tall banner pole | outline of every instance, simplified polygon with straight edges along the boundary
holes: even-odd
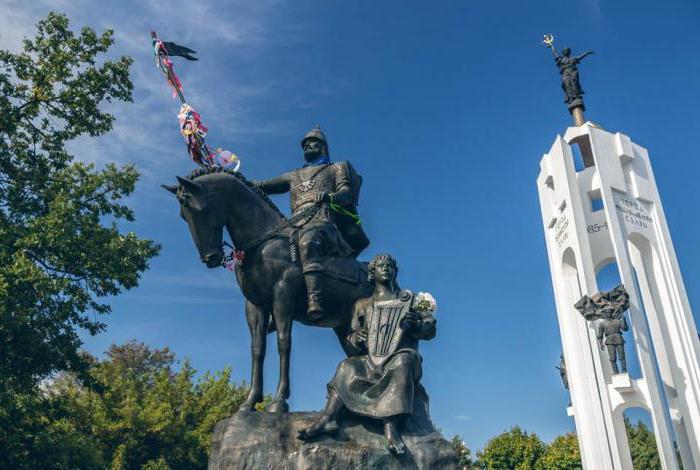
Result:
[[[212,151],[207,145],[204,138],[209,130],[203,124],[200,114],[186,102],[181,82],[174,70],[171,56],[179,56],[191,61],[199,60],[192,55],[195,51],[186,47],[170,42],[164,42],[158,38],[156,32],[152,30],[151,37],[157,66],[163,74],[167,82],[173,90],[173,98],[178,97],[181,103],[181,107],[178,116],[180,123],[180,131],[185,141],[190,156],[194,162],[203,167],[219,167],[238,172],[241,163],[239,158],[234,154],[228,151],[219,149]]]

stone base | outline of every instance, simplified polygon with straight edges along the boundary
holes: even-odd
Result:
[[[612,386],[621,393],[634,391],[634,386],[629,374],[625,372],[612,375]]]
[[[408,452],[402,457],[393,456],[387,449],[381,422],[364,418],[347,416],[342,419],[340,429],[334,437],[322,437],[307,444],[297,439],[297,430],[307,427],[319,416],[318,412],[273,413],[250,411],[239,411],[231,417],[221,421],[215,426],[208,470],[251,469],[397,469],[458,469],[457,456],[449,444],[428,420],[407,419],[402,429],[402,435]]]

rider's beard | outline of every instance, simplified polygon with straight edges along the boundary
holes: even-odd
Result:
[[[317,159],[323,155],[323,148],[318,148],[320,149],[313,149],[305,150],[304,153],[304,157],[306,161],[312,161]]]

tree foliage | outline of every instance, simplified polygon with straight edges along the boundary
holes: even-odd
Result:
[[[546,470],[573,470],[582,468],[581,458],[577,435],[574,433],[568,433],[557,437],[547,446],[544,454],[538,462],[538,468]]]
[[[473,468],[473,463],[471,454],[471,450],[469,448],[459,435],[455,435],[450,442],[451,445],[458,457],[458,465],[464,470],[469,470]]]
[[[104,361],[88,358],[90,386],[82,385],[73,373],[64,373],[44,386],[44,414],[40,417],[44,424],[36,434],[28,433],[24,447],[31,450],[8,467],[14,468],[149,469],[187,469],[206,468],[212,430],[216,422],[234,413],[247,396],[245,387],[231,384],[229,368],[215,374],[207,373],[195,380],[196,372],[186,360],[176,369],[175,357],[168,349],[154,350],[141,343],[133,341],[124,345],[110,347]]]
[[[0,244],[0,371],[2,400],[9,400],[9,394],[33,388],[43,377],[57,370],[78,370],[85,365],[78,353],[80,328],[94,335],[105,327],[94,315],[108,313],[111,307],[98,298],[113,295],[137,285],[140,273],[147,269],[149,259],[157,254],[158,246],[151,241],[139,239],[134,233],[123,233],[117,224],[120,220],[133,221],[133,212],[121,201],[133,191],[138,175],[135,167],[108,165],[102,171],[74,159],[65,146],[80,136],[99,136],[111,130],[114,117],[101,109],[104,103],[131,100],[132,85],[128,73],[131,58],[104,60],[103,56],[113,43],[112,30],[99,34],[86,26],[77,34],[70,30],[67,17],[52,13],[38,23],[35,39],[25,39],[21,52],[0,51]]]
[[[545,452],[545,445],[536,434],[529,434],[516,426],[509,431],[501,434],[488,441],[484,449],[477,454],[479,468],[492,469],[532,470],[537,469],[538,462]]]
[[[35,449],[55,449],[55,466],[66,468],[57,457],[71,455],[75,462],[92,461],[96,451],[89,435],[78,431],[79,420],[65,416],[59,402],[47,400],[36,388],[42,379],[57,371],[70,370],[83,374],[89,364],[79,353],[81,328],[93,335],[105,328],[95,315],[110,312],[109,305],[98,300],[136,286],[140,275],[159,250],[156,244],[120,230],[119,221],[133,221],[133,212],[122,202],[133,190],[139,175],[133,166],[108,165],[100,170],[74,159],[66,145],[80,137],[91,138],[110,131],[115,117],[101,109],[106,102],[131,100],[132,84],[128,77],[131,58],[103,59],[113,42],[111,30],[100,34],[85,26],[78,34],[70,30],[67,17],[52,13],[38,23],[35,38],[25,40],[19,53],[0,50],[0,265],[0,465],[10,469],[32,461]]]
[[[477,461],[466,464],[460,461],[463,468],[500,469],[574,470],[582,468],[581,456],[576,433],[568,433],[557,437],[550,443],[546,445],[534,434],[529,434],[518,427],[515,427],[509,431],[501,434],[488,441],[484,449],[477,453]],[[647,469],[662,469],[653,432],[641,421],[634,425],[625,417],[625,424],[634,468]],[[455,436],[452,440],[452,445],[459,456],[470,455],[469,450],[459,437]]]
[[[631,454],[634,468],[654,470],[662,469],[654,434],[645,424],[639,420],[635,426],[625,416],[625,425]]]

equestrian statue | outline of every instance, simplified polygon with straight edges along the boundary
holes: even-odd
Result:
[[[252,468],[354,468],[359,465],[390,469],[411,468],[458,469],[456,453],[431,422],[428,395],[421,385],[422,358],[418,351],[419,340],[431,340],[436,334],[435,301],[430,294],[400,290],[396,281],[397,263],[389,254],[377,255],[369,265],[355,259],[370,244],[356,213],[362,179],[349,162],[331,162],[328,140],[318,125],[301,139],[304,160],[301,167],[271,179],[251,182],[239,172],[240,160],[231,151],[210,149],[204,141],[207,131],[200,114],[187,103],[170,57],[180,55],[192,61],[191,49],[158,39],[153,31],[152,40],[158,66],[182,105],[177,119],[190,156],[201,167],[186,177],[177,177],[178,184],[162,186],[175,195],[202,262],[212,269],[223,265],[233,270],[245,300],[245,314],[251,337],[251,386],[248,396],[233,416],[218,422],[213,430],[209,469]],[[328,402],[321,413],[289,413],[291,332],[294,320],[307,325],[332,328],[348,358],[342,361],[328,387]],[[276,331],[279,360],[278,387],[267,410],[273,414],[251,413],[263,399],[263,367],[268,332]],[[291,216],[285,217],[270,199],[268,195],[290,193]],[[334,438],[334,444],[317,453],[318,447],[305,442]],[[228,232],[233,247],[223,240],[224,229]],[[225,247],[234,249],[228,256]]]
[[[288,412],[287,400],[290,392],[289,369],[292,320],[309,325],[333,328],[345,352],[350,355],[355,349],[347,340],[351,330],[352,307],[357,299],[367,297],[374,291],[367,274],[367,264],[354,259],[369,243],[356,214],[361,179],[349,162],[330,162],[326,135],[317,127],[305,135],[301,143],[305,160],[303,167],[274,179],[257,182],[248,181],[240,172],[223,170],[215,166],[197,169],[188,177],[177,177],[179,184],[162,186],[175,195],[180,204],[180,215],[186,221],[202,262],[210,268],[220,267],[225,262],[223,230],[227,230],[236,251],[235,276],[245,298],[245,313],[251,336],[252,367],[250,393],[240,409],[253,409],[263,398],[263,365],[266,349],[266,334],[276,330],[280,367],[278,387],[268,410],[274,412]],[[266,195],[290,192],[292,215],[287,219]]]

